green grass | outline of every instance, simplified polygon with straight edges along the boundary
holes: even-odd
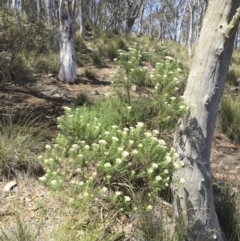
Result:
[[[30,227],[23,223],[19,216],[15,216],[16,218],[15,223],[13,224],[8,224],[8,226],[5,225],[0,228],[0,241],[32,241],[36,240],[34,236],[33,231]]]
[[[90,55],[92,59],[94,65],[98,66],[102,66],[103,65],[110,60],[111,61],[118,56],[118,51],[119,49],[126,50],[129,45],[128,40],[124,37],[120,35],[116,35],[111,31],[107,31],[100,35],[95,42],[95,44],[94,49]]]
[[[213,188],[214,193],[216,210],[219,220],[220,225],[224,233],[229,241],[238,241],[240,238],[240,195],[239,193],[235,191],[238,184],[234,187],[233,188],[231,184],[226,183],[226,181],[224,181],[224,185],[219,186],[215,185]]]
[[[221,103],[221,110],[219,119],[220,121],[220,127],[223,132],[230,138],[234,140],[235,142],[239,142],[240,140],[240,124],[239,126],[240,120],[240,96],[235,96],[229,93],[226,93],[223,97]]]
[[[238,68],[231,68],[228,73],[227,78],[227,83],[231,84],[229,85],[237,86],[239,85],[238,80],[239,76],[240,77],[239,73],[240,75],[240,71],[238,74],[237,71],[238,73]]]
[[[9,113],[9,117],[3,119],[0,124],[0,174],[7,177],[16,176],[20,172],[35,176],[42,175],[43,170],[36,158],[37,154],[41,149],[42,145],[39,144],[41,138],[40,136],[43,131],[37,124],[32,121],[27,117],[20,116],[20,118],[16,123],[13,116],[13,115]]]
[[[240,73],[239,67],[240,61],[240,53],[238,49],[235,49],[233,52],[232,58],[231,61],[227,78],[227,83],[230,85],[237,86],[239,85]]]
[[[59,71],[59,54],[56,53],[52,51],[49,51],[48,53],[36,55],[30,57],[30,54],[28,57],[28,63],[29,63],[31,67],[33,72],[36,74],[41,74],[46,73],[57,74]]]
[[[36,176],[41,173],[44,165],[46,173],[41,179],[62,203],[61,210],[62,220],[54,237],[56,241],[74,240],[89,241],[100,240],[109,241],[126,240],[129,235],[124,228],[128,225],[130,230],[133,220],[137,221],[138,225],[133,231],[146,241],[183,241],[185,232],[181,224],[175,224],[171,207],[165,207],[158,199],[170,200],[170,196],[162,195],[169,192],[169,187],[164,183],[160,186],[156,182],[157,173],[154,177],[149,167],[158,166],[158,172],[167,179],[165,154],[171,151],[170,146],[164,145],[165,151],[156,152],[156,146],[152,140],[162,138],[173,131],[177,120],[184,112],[178,111],[182,100],[180,96],[183,92],[191,61],[188,57],[186,48],[176,43],[166,42],[161,46],[156,39],[152,39],[145,36],[126,38],[119,34],[111,31],[106,31],[97,37],[91,50],[87,48],[88,43],[77,35],[75,40],[77,61],[80,66],[90,62],[99,67],[110,62],[116,66],[118,61],[111,61],[119,56],[119,48],[123,54],[121,70],[114,80],[116,85],[112,85],[116,91],[114,97],[102,98],[90,103],[84,92],[80,92],[73,104],[73,110],[65,112],[65,116],[58,118],[59,130],[59,136],[51,142],[51,147],[42,152],[42,142],[38,135],[43,130],[27,119],[16,122],[12,116],[2,121],[0,125],[0,171],[2,176],[9,177],[23,172]],[[31,30],[25,44],[21,47],[19,52],[10,51],[8,56],[1,54],[0,59],[0,77],[5,81],[17,80],[26,81],[34,73],[58,73],[58,54],[56,50],[51,50],[52,44],[44,25],[40,25],[36,30]],[[224,230],[231,241],[239,240],[240,234],[240,201],[239,194],[232,199],[228,191],[224,191],[224,196],[218,196],[217,205],[218,214]],[[240,142],[240,97],[227,94],[222,98],[220,118],[221,130],[236,142]],[[0,230],[0,241],[11,241],[34,240],[33,235],[20,219],[16,219],[16,225]],[[236,50],[233,55],[231,68],[228,75],[228,82],[232,85],[237,85],[240,72],[237,67],[240,62],[240,55]],[[131,134],[130,129],[139,122],[144,122],[144,131],[149,134],[157,133],[155,137],[146,141],[145,134],[141,132],[140,139]],[[114,161],[119,158],[112,137],[119,142],[119,148],[125,148],[128,153],[124,166],[117,166]],[[134,48],[138,45],[143,48],[139,62],[128,63],[131,57],[132,51],[129,47]],[[110,143],[108,148],[93,152],[92,143],[98,144],[104,138]],[[7,29],[5,41],[11,41],[21,33],[16,29]],[[85,72],[85,76],[90,79],[94,79],[97,75],[88,68]],[[145,140],[144,153],[136,152],[138,145]],[[164,61],[165,56],[170,56],[181,62]],[[41,166],[37,157],[40,152],[43,156]],[[178,79],[177,88],[171,81],[174,77]],[[180,68],[179,77],[175,75],[175,68]],[[138,85],[136,92],[131,89],[132,85]],[[173,169],[168,168],[170,181]],[[123,199],[117,199],[116,192],[121,194]],[[85,123],[81,122],[81,115],[85,117]],[[172,226],[176,228],[175,233],[171,233]],[[95,29],[96,34],[100,33],[101,29]],[[107,170],[105,163],[112,166]],[[111,136],[104,136],[109,131]],[[123,131],[126,136],[119,136]],[[118,125],[116,130],[111,126]],[[156,78],[155,74],[159,74],[160,78]],[[164,192],[157,191],[160,187]],[[163,72],[168,68],[168,74]],[[138,159],[133,155],[138,153]],[[158,62],[159,69],[155,68]],[[90,131],[89,125],[93,126]],[[167,76],[164,80],[163,75]],[[81,154],[85,155],[83,159]]]
[[[162,135],[168,133],[174,126],[178,117],[186,113],[186,107],[180,96],[175,97],[177,89],[177,82],[176,75],[180,72],[172,59],[156,64],[156,69],[150,74],[147,69],[141,66],[141,52],[132,48],[125,52],[127,57],[119,60],[120,67],[131,82],[122,83],[123,76],[120,71],[114,81],[113,87],[116,92],[114,97],[98,99],[90,105],[85,105],[75,108],[65,107],[65,114],[58,118],[58,126],[60,133],[51,145],[46,146],[47,150],[41,159],[46,170],[46,174],[39,179],[52,190],[59,194],[63,203],[69,203],[74,217],[66,220],[60,227],[58,232],[63,239],[67,236],[74,240],[81,238],[81,240],[125,240],[129,234],[126,230],[122,230],[122,226],[115,222],[115,218],[124,219],[129,226],[129,231],[134,232],[129,216],[134,215],[142,226],[135,228],[145,240],[177,240],[173,233],[168,231],[173,224],[173,217],[171,212],[159,213],[160,225],[153,216],[153,211],[161,206],[156,200],[161,197],[170,200],[169,196],[163,197],[162,193],[170,193],[169,188],[172,172],[181,167],[182,163],[176,161],[177,155],[174,150],[162,139]],[[135,84],[141,89],[141,93],[134,93],[129,88],[131,83]],[[143,93],[148,88],[149,94]],[[164,222],[168,222],[168,230]]]
[[[84,74],[87,78],[91,80],[95,80],[96,79],[96,75],[93,71],[89,69],[85,69]]]

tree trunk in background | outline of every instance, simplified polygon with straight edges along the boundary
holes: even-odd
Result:
[[[185,15],[187,6],[187,3],[184,4],[183,12],[177,24],[177,39],[176,41],[180,43],[181,43],[182,37],[182,25],[183,19]]]
[[[164,25],[162,20],[161,22],[159,22],[158,36],[158,40],[162,46],[163,44],[163,27]]]
[[[58,78],[63,81],[65,81],[69,83],[74,83],[77,79],[77,68],[75,55],[74,38],[73,20],[75,9],[75,5],[73,1],[74,9],[73,11],[71,11],[71,6],[72,2],[64,3],[64,0],[60,0],[60,6],[59,10],[60,18],[60,68]]]
[[[164,30],[166,17],[165,14],[166,2],[165,4],[161,4],[161,8],[159,9],[157,6],[157,13],[159,25],[158,26],[158,40],[161,44],[162,46],[164,42]]]
[[[84,39],[86,32],[85,25],[86,21],[85,10],[84,8],[85,2],[84,0],[80,0],[79,7],[79,18],[80,30],[80,34]]]
[[[34,24],[37,20],[37,5],[35,1],[36,0],[29,0],[29,4],[28,2],[29,6],[28,10],[29,12],[29,17],[30,15],[29,21],[34,22]]]
[[[24,29],[22,27],[21,19],[19,13],[19,8],[20,8],[18,0],[14,0],[14,8],[13,6],[14,10],[14,16],[17,24],[20,29]]]
[[[188,44],[188,56],[191,57],[192,57],[192,52],[193,36],[193,15],[195,10],[195,6],[193,4],[193,7],[189,1],[189,12],[190,16],[189,23],[189,29]]]
[[[145,7],[146,1],[144,5],[142,5],[142,7],[140,17],[139,23],[138,26],[137,35],[140,36],[141,36],[142,31],[143,19],[143,18]]]
[[[190,108],[190,112],[186,117],[179,120],[175,133],[174,146],[179,155],[178,161],[183,161],[185,166],[173,175],[173,184],[172,188],[175,213],[176,218],[180,223],[182,220],[188,232],[184,240],[191,241],[223,241],[225,238],[221,231],[215,209],[212,188],[212,182],[210,164],[210,156],[212,140],[221,97],[223,93],[233,48],[235,34],[239,20],[240,15],[239,0],[209,0],[208,7],[204,20],[188,79],[187,87],[184,94],[187,104]],[[176,181],[183,177],[182,184],[177,184]]]
[[[152,4],[153,3],[149,2],[149,9],[148,24],[148,35],[151,39],[153,36],[153,21],[152,17],[153,13],[152,8]]]
[[[53,0],[45,0],[46,5],[46,9],[48,24],[49,28],[51,28],[52,30],[53,24]]]
[[[196,3],[196,19],[194,35],[193,42],[196,43],[198,39],[199,35],[202,25],[203,20],[207,5],[205,1],[203,2],[200,0],[198,0]]]
[[[138,17],[141,6],[142,6],[143,0],[139,3],[134,6],[134,1],[128,0],[127,0],[127,4],[128,6],[126,20],[124,34],[125,32],[125,36],[129,36],[131,34],[132,28],[134,24],[136,18]]]

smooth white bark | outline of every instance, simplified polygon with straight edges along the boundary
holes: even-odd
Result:
[[[80,0],[79,5],[79,22],[80,30],[80,34],[84,39],[86,32],[85,28],[86,20],[86,10],[84,6],[86,6],[86,2],[84,0]]]
[[[60,15],[60,68],[58,78],[63,81],[65,81],[69,83],[74,83],[77,79],[77,70],[76,59],[75,55],[74,38],[73,19],[71,15],[73,15],[74,11],[70,9],[70,5],[66,5],[63,1],[65,0],[61,0],[60,3],[60,7],[59,11]],[[74,3],[73,4],[75,7]]]
[[[210,0],[208,8],[204,19],[199,41],[197,45],[185,92],[186,103],[191,108],[189,115],[179,121],[175,135],[174,146],[180,156],[179,160],[183,161],[185,165],[180,171],[175,173],[173,177],[173,181],[183,178],[186,182],[180,185],[174,183],[172,189],[173,193],[175,214],[178,221],[183,221],[188,232],[186,236],[185,240],[190,241],[223,241],[225,238],[221,231],[215,210],[212,189],[212,184],[210,164],[210,156],[212,140],[221,97],[223,93],[227,74],[232,53],[235,34],[240,15],[240,8],[232,22],[229,22],[240,3],[240,0]]]
[[[189,2],[188,4],[189,10],[189,28],[188,43],[188,56],[191,57],[192,57],[192,52],[193,36],[193,17],[195,9],[195,1],[193,4]]]
[[[132,28],[134,24],[136,18],[138,17],[139,13],[140,10],[143,3],[143,0],[140,0],[140,2],[136,4],[135,1],[129,0],[127,0],[127,5],[128,7],[126,17],[124,33],[125,33],[125,36],[129,36],[131,34]]]

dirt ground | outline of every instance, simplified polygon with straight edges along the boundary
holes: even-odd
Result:
[[[110,66],[106,66],[103,68],[97,68],[91,67],[87,68],[96,74],[91,80],[83,76],[84,68],[78,68],[79,83],[70,85],[57,80],[57,76],[51,75],[39,76],[35,76],[33,81],[20,86],[14,83],[10,83],[4,86],[0,87],[0,116],[3,117],[13,113],[36,116],[40,117],[43,122],[48,124],[52,131],[50,135],[53,138],[56,134],[56,118],[61,115],[63,111],[63,107],[77,101],[77,97],[80,93],[84,93],[90,100],[98,95],[107,96],[111,94],[111,89],[109,85],[112,77],[114,75],[115,69]],[[3,192],[3,189],[6,184],[4,181],[0,182],[0,227],[7,225],[14,220],[14,214],[18,214],[23,218],[25,223],[38,226],[40,225],[44,230],[45,234],[50,232],[52,227],[61,220],[55,215],[58,209],[58,205],[45,187],[41,185],[35,180],[31,180],[23,178],[12,192],[8,193]],[[237,182],[240,171],[240,154],[239,147],[231,142],[229,139],[218,131],[215,131],[211,158],[213,181],[219,184],[224,183],[226,179],[231,182],[237,189],[239,187]],[[43,240],[40,233],[37,240]]]

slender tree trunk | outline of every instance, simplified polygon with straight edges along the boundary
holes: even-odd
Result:
[[[194,42],[196,43],[198,39],[199,35],[202,25],[203,19],[206,9],[206,2],[201,2],[203,1],[199,0],[197,2],[197,10],[196,8],[197,17],[194,38]]]
[[[21,20],[19,13],[19,6],[20,8],[18,0],[15,0],[14,3],[14,7],[13,5],[15,18],[17,24],[20,29],[22,29],[22,25]]]
[[[204,18],[201,32],[196,49],[195,54],[190,72],[186,89],[184,94],[187,104],[190,108],[189,114],[184,118],[179,120],[176,131],[174,141],[174,146],[179,155],[179,161],[183,161],[185,166],[173,175],[173,188],[172,186],[175,213],[176,219],[183,222],[188,232],[184,240],[191,241],[221,241],[226,240],[221,231],[215,209],[212,190],[212,184],[210,164],[210,156],[212,140],[221,97],[223,93],[227,74],[233,49],[234,39],[240,15],[240,8],[236,9],[240,5],[240,0],[210,0],[208,4],[208,8]],[[183,184],[175,184],[181,177]]]
[[[164,42],[163,35],[164,22],[162,18],[159,23],[158,39],[158,41],[159,41],[162,46]]]
[[[86,19],[84,6],[85,2],[84,0],[80,0],[79,7],[79,17],[80,31],[80,35],[84,38],[86,33],[85,26]]]
[[[192,52],[193,36],[193,17],[195,6],[191,6],[191,4],[189,1],[189,12],[190,16],[189,23],[189,29],[188,44],[188,56],[191,57],[192,57]]]
[[[7,7],[10,8],[12,7],[12,0],[8,0],[7,3]]]
[[[53,26],[53,1],[51,0],[47,0],[45,1],[46,3],[46,8],[47,16],[48,24],[49,28],[52,28]]]
[[[239,33],[239,28],[236,34],[235,40],[234,47],[239,49],[239,36],[240,38]]]
[[[125,23],[125,28],[124,33],[125,31],[125,36],[129,36],[131,34],[132,28],[134,24],[136,18],[138,17],[140,9],[143,3],[143,0],[139,1],[141,2],[135,6],[134,5],[132,1],[128,0],[127,1],[127,3],[128,7],[126,19],[127,19]]]
[[[37,18],[37,6],[35,0],[29,0],[29,4],[28,2],[29,6],[30,14],[30,18],[31,22],[36,22]]]
[[[145,4],[143,5],[142,6],[141,13],[139,22],[138,26],[137,35],[140,36],[142,32],[143,18],[145,8]]]
[[[186,11],[187,3],[185,3],[184,6],[182,14],[178,22],[177,27],[177,39],[176,41],[180,43],[181,43],[182,35],[182,25],[183,19],[185,15]]]
[[[26,15],[26,18],[28,22],[31,22],[31,15],[30,4],[28,0],[22,0],[22,2],[21,6],[23,11]]]
[[[153,34],[153,26],[152,13],[153,15],[152,8],[152,4],[153,3],[149,2],[149,9],[148,24],[148,35],[151,39],[153,36],[152,37]]]
[[[60,68],[58,78],[63,81],[65,81],[69,83],[74,83],[77,79],[77,68],[75,54],[74,39],[73,18],[72,16],[74,16],[70,10],[70,6],[71,2],[68,2],[68,7],[64,1],[65,0],[61,0],[60,3],[60,7],[59,11],[60,15]]]

